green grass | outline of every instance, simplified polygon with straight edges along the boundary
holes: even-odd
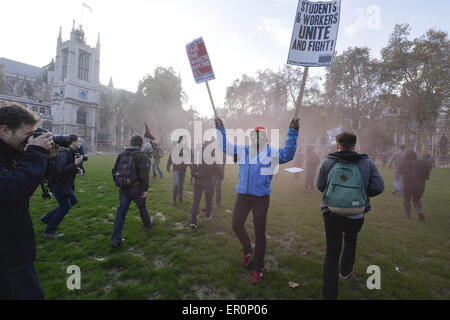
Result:
[[[131,205],[124,228],[125,243],[119,249],[110,249],[110,242],[115,214],[118,204],[118,191],[112,180],[111,171],[115,156],[92,156],[86,164],[86,177],[77,177],[76,192],[80,202],[68,213],[57,231],[66,235],[60,239],[43,239],[44,226],[38,218],[58,205],[55,200],[43,201],[39,188],[31,200],[31,212],[35,228],[37,247],[37,270],[47,299],[321,299],[322,270],[325,251],[324,244],[323,221],[319,210],[321,193],[303,194],[303,176],[298,180],[281,168],[278,178],[273,180],[270,208],[267,221],[267,244],[264,280],[256,286],[250,286],[251,268],[240,268],[241,247],[231,228],[232,212],[236,195],[237,165],[227,166],[223,190],[223,209],[214,209],[212,221],[206,221],[200,213],[199,230],[190,231],[189,224],[193,188],[189,184],[189,171],[185,183],[185,204],[171,207],[172,176],[165,173],[164,178],[151,179],[147,203],[150,214],[156,218],[156,224],[149,230],[144,230],[136,205]],[[393,171],[381,170],[387,186],[384,194],[372,200],[373,210],[367,214],[362,230],[359,234],[355,270],[356,276],[345,282],[340,281],[340,299],[450,299],[450,243],[449,238],[450,222],[449,211],[450,169],[433,169],[423,200],[426,221],[421,224],[413,213],[413,220],[404,220],[402,198],[391,196]],[[366,285],[368,265],[379,265],[381,269],[381,290],[368,290]],[[70,265],[78,265],[81,269],[81,290],[67,290],[66,282],[70,275],[65,272]],[[250,214],[247,224],[250,236],[254,239],[252,219]],[[288,286],[290,280],[300,285],[294,289]],[[161,169],[167,162],[161,161]]]

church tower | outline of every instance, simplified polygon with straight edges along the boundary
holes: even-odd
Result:
[[[55,73],[53,77],[52,89],[53,93],[52,100],[53,128],[53,134],[60,135],[78,134],[84,141],[86,147],[92,151],[95,151],[96,135],[96,125],[98,113],[100,86],[99,80],[100,60],[100,36],[98,36],[96,47],[89,46],[86,42],[85,34],[81,25],[76,29],[74,20],[69,40],[63,42],[62,37],[62,31],[60,28],[57,44],[55,63]]]

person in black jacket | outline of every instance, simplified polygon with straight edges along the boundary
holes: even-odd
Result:
[[[119,192],[119,200],[120,204],[117,210],[113,233],[111,240],[111,247],[114,248],[118,247],[125,239],[122,238],[122,232],[128,210],[132,201],[135,203],[139,210],[143,223],[143,228],[150,228],[153,224],[154,219],[150,217],[146,207],[146,203],[147,191],[149,187],[149,182],[150,164],[147,156],[145,152],[141,150],[143,143],[143,138],[138,135],[134,135],[131,139],[130,146],[117,157],[115,168],[117,168],[117,164],[120,163],[121,158],[131,153],[133,159],[136,177],[137,180],[128,187],[120,187]]]
[[[80,152],[81,144],[80,139],[78,135],[73,134],[69,136],[71,142],[68,149],[64,148],[59,152],[55,160],[55,166],[49,178],[49,187],[58,203],[58,207],[40,218],[41,222],[48,225],[47,226],[44,232],[44,237],[51,238],[58,238],[65,235],[56,233],[56,229],[73,206],[77,204],[78,200],[74,192],[75,188],[74,183],[77,173],[83,174],[82,161],[83,160]]]
[[[47,166],[48,157],[55,156],[47,151],[52,149],[53,141],[50,133],[36,137],[32,137],[39,119],[36,115],[25,107],[12,103],[0,104],[0,300],[7,299],[44,299],[44,295],[34,264],[36,252],[33,226],[29,210],[29,199],[39,185],[43,181]]]
[[[214,163],[210,164],[203,158],[205,149],[212,141],[210,141],[202,145],[202,149],[197,151],[202,153],[200,154],[194,154],[194,160],[198,155],[199,162],[190,165],[191,175],[194,180],[194,197],[191,212],[191,229],[197,229],[197,217],[199,213],[199,208],[203,191],[205,192],[205,214],[206,220],[212,220],[212,205],[217,177],[221,175],[221,169],[219,164]],[[215,153],[210,155],[214,157]]]
[[[417,160],[417,155],[413,150],[409,150],[406,154],[402,164],[399,168],[399,173],[403,175],[404,189],[404,204],[405,216],[407,219],[411,219],[411,200],[412,200],[420,221],[424,221],[425,219],[422,209],[421,199],[425,190],[426,180],[429,179],[432,168],[432,164],[430,160],[426,158]]]

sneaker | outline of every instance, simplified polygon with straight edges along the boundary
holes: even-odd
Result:
[[[261,281],[263,276],[263,272],[264,270],[260,271],[254,271],[252,276],[251,283],[253,285]]]
[[[143,228],[144,227],[146,229],[147,229],[153,226],[154,222],[154,217],[150,217],[150,223],[148,224],[144,224]]]
[[[394,195],[398,193],[400,191],[398,190],[394,190],[392,193],[392,195]]]
[[[423,213],[419,213],[418,215],[419,217],[419,219],[422,223],[425,219],[425,215],[424,217]]]
[[[241,259],[240,265],[244,267],[249,265],[251,259],[254,253],[254,248],[252,248],[251,252],[247,254],[244,253]]]
[[[45,215],[41,217],[40,220],[43,224],[48,225],[50,223],[51,219],[52,218],[45,216],[47,215]]]
[[[196,230],[198,228],[197,224],[193,223],[192,222],[190,226],[192,230]]]
[[[64,236],[64,234],[57,234],[56,232],[50,233],[48,233],[44,232],[43,235],[44,237],[49,238],[54,238],[52,239],[60,238]]]
[[[210,216],[205,218],[205,220],[209,221],[213,219],[212,213]]]
[[[350,278],[353,274],[354,269],[352,267],[352,271],[348,274],[344,276],[340,273],[339,272],[339,276],[342,280],[346,280]]]
[[[123,239],[119,242],[112,242],[111,245],[112,248],[116,248],[124,242],[125,242],[125,238],[121,238]]]

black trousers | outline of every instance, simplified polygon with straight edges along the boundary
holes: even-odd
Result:
[[[266,221],[270,200],[270,195],[260,197],[249,195],[238,194],[235,205],[232,222],[233,230],[241,243],[245,254],[251,253],[251,242],[245,227],[245,223],[251,210],[253,213],[253,219],[255,234],[255,252],[253,266],[254,271],[261,271],[264,267],[264,259],[266,247],[266,236],[265,232],[266,226]]]
[[[45,297],[37,274],[35,269],[34,262],[21,265],[0,272],[0,300],[43,300]]]
[[[206,218],[210,218],[212,214],[212,206],[214,191],[214,185],[208,185],[194,184],[194,197],[192,206],[191,211],[191,224],[197,224],[197,217],[199,213],[200,204],[203,192],[205,193],[205,214]]]
[[[339,258],[340,260],[340,270],[342,275],[347,275],[352,271],[355,260],[357,239],[358,232],[360,231],[363,224],[364,218],[358,219],[350,219],[345,217],[329,214],[324,214],[325,229],[326,237],[326,253],[323,271],[323,295],[324,299],[337,299],[338,295],[338,280]],[[342,238],[344,238],[344,248],[341,260],[340,258],[342,246]]]

